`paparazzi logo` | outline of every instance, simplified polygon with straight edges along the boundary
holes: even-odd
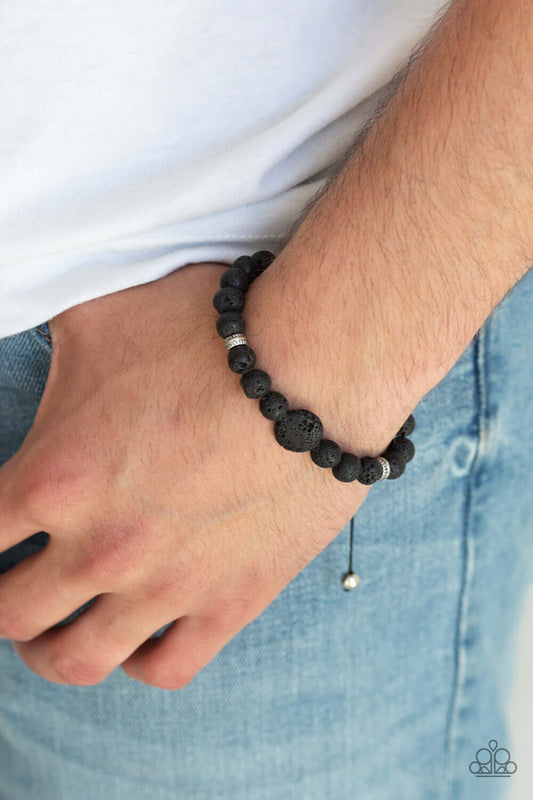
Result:
[[[499,747],[497,739],[488,741],[488,747],[484,747],[477,750],[475,760],[470,763],[469,767],[469,771],[477,777],[510,777],[517,771],[517,764],[511,760],[510,752],[505,748]]]

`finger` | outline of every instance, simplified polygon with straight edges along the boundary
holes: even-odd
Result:
[[[0,470],[0,552],[3,552],[18,544],[41,530],[39,524],[27,514],[21,503],[17,502],[14,492],[9,487],[4,469],[6,464]]]
[[[236,626],[230,631],[214,619],[203,616],[190,615],[180,617],[160,637],[147,641],[120,666],[129,677],[155,687],[170,690],[181,689],[189,683],[201,669],[206,666],[244,625]]]
[[[39,526],[32,524],[25,520],[17,516],[11,516],[7,513],[0,516],[0,553],[6,552],[42,530]]]
[[[14,649],[30,669],[48,681],[55,683],[75,685],[94,685],[102,681],[169,620],[161,620],[161,603],[143,604],[136,599],[135,604],[123,594],[110,593],[98,595],[91,607],[75,620],[64,627],[51,629],[30,642],[14,642]]]
[[[65,554],[65,544],[51,538],[45,548],[38,552],[29,556],[0,576],[0,637],[25,642],[35,638],[52,626],[62,621],[79,608],[102,591],[89,576],[85,577],[79,569],[73,569],[70,565],[74,558]]]
[[[54,532],[54,536],[64,537],[72,527],[73,520],[77,521],[91,504],[91,490],[87,485],[87,474],[56,441],[53,453],[48,444],[38,444],[26,438],[20,449],[0,467],[0,551],[6,550],[39,531]]]

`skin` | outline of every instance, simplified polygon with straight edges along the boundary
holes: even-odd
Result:
[[[182,687],[245,625],[256,617],[303,567],[338,533],[366,496],[369,488],[353,484],[331,507],[332,484],[310,460],[280,448],[269,429],[273,424],[262,417],[227,365],[227,351],[215,328],[217,314],[210,302],[225,267],[215,264],[187,266],[160,280],[88,302],[55,317],[49,325],[53,343],[51,367],[36,419],[22,447],[2,470],[3,544],[9,546],[40,529],[50,532],[51,539],[45,550],[22,561],[0,581],[0,629],[18,643],[15,647],[29,667],[49,681],[85,685],[102,681],[119,663],[131,677],[168,690]],[[72,624],[52,631],[48,628],[98,594],[95,604]],[[178,620],[161,641],[143,642],[171,620]]]
[[[287,452],[276,443],[271,428],[228,368],[225,346],[215,330],[216,313],[211,302],[226,264],[188,265],[158,280],[74,306],[50,320],[53,349],[51,368],[36,419],[20,450],[0,469],[1,550],[42,529],[51,533],[47,547],[10,570],[0,580],[0,635],[8,638],[29,668],[51,682],[81,685],[99,684],[119,665],[131,678],[164,689],[181,689],[247,624],[258,616],[294,577],[331,542],[372,491],[387,491],[387,482],[376,488],[340,483],[305,455]],[[533,171],[531,137],[533,12],[528,2],[465,0],[454,2],[387,107],[331,185],[310,210],[275,261],[248,290],[245,312],[248,339],[277,389],[286,394],[291,408],[310,408],[324,421],[326,435],[357,455],[379,455],[422,397],[451,369],[494,307],[527,271],[532,260]],[[51,627],[95,595],[97,602],[71,625],[55,630]],[[161,639],[146,641],[153,632],[175,619]]]

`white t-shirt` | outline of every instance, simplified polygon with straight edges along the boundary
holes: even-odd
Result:
[[[226,262],[264,248],[279,252],[280,243],[307,202],[325,182],[335,162],[347,149],[388,83],[449,0],[268,0],[246,3],[241,0],[65,0],[54,3],[7,0],[0,16],[0,336],[10,335],[44,322],[67,307],[160,277],[186,264],[209,260]]]

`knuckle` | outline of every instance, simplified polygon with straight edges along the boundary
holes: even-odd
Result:
[[[88,659],[81,658],[79,654],[75,657],[70,654],[59,653],[51,657],[51,665],[54,672],[58,677],[62,683],[83,686],[93,685],[99,683],[105,679],[110,671],[95,663]]]
[[[150,534],[146,525],[135,523],[131,524],[113,525],[105,528],[100,527],[85,539],[82,553],[78,560],[76,570],[77,574],[92,582],[102,583],[122,581],[127,582],[139,575],[145,562],[145,558],[150,542]]]
[[[221,630],[232,630],[244,616],[244,603],[239,600],[233,599],[231,600],[225,600],[218,604],[217,605],[214,615],[214,621],[216,622],[216,626]]]
[[[198,570],[187,562],[177,558],[175,562],[167,566],[164,570],[160,571],[154,579],[148,582],[143,592],[143,596],[146,601],[173,605],[179,600],[190,597],[193,592],[198,592],[203,584],[202,576],[198,574]]]
[[[24,477],[24,481],[19,482],[17,486],[13,488],[13,499],[14,503],[24,508],[27,514],[33,518],[40,519],[51,497],[51,490],[48,475],[40,469],[33,468],[25,472]]]
[[[29,641],[37,636],[40,632],[35,630],[35,626],[25,617],[16,615],[13,611],[6,610],[2,611],[0,607],[0,637],[14,641],[24,642]]]
[[[144,670],[144,677],[147,683],[157,688],[169,690],[177,690],[183,688],[191,682],[195,676],[197,672],[185,671],[179,671],[174,667],[171,671],[167,666],[155,664],[148,667]]]
[[[232,587],[230,591],[221,593],[220,590],[212,596],[210,604],[211,612],[210,616],[221,630],[231,630],[238,626],[242,625],[243,621],[251,619],[255,616],[254,611],[264,593],[263,580],[259,574],[251,573],[238,583]]]
[[[220,598],[217,602],[213,614],[217,627],[222,630],[231,629],[240,624],[243,619],[247,617],[251,606],[250,598],[240,595],[232,595],[232,596]]]
[[[82,486],[84,479],[82,471],[71,462],[56,458],[41,458],[38,464],[32,466],[24,472],[24,479],[16,490],[18,500],[29,516],[37,520],[54,519],[59,518],[72,511],[72,504],[81,496],[86,494]]]

